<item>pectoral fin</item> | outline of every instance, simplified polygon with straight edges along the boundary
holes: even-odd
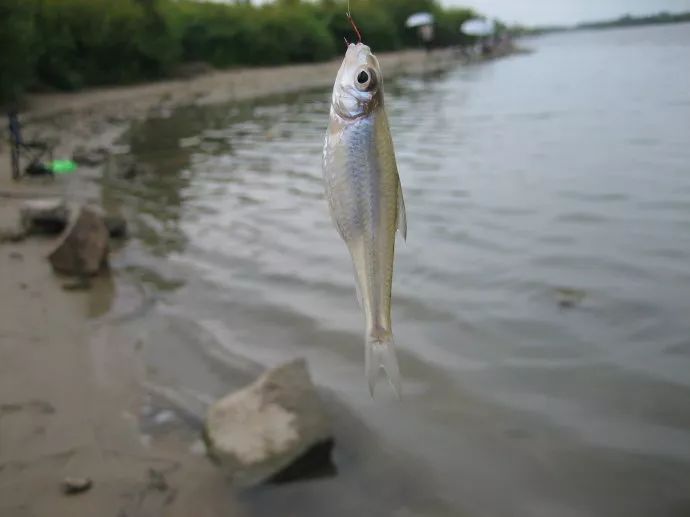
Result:
[[[361,291],[357,278],[355,278],[355,285],[357,302],[358,302],[360,308],[364,308],[363,301]]]
[[[397,200],[398,204],[397,209],[397,229],[401,234],[404,240],[406,240],[407,231],[407,227],[405,206],[402,189],[399,180],[398,185]]]

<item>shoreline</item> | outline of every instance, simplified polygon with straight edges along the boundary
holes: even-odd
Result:
[[[0,243],[0,270],[12,273],[0,276],[0,287],[6,300],[0,312],[0,515],[25,515],[86,516],[107,509],[104,515],[191,515],[203,501],[207,516],[237,517],[243,514],[224,475],[202,455],[191,453],[189,442],[175,435],[143,444],[142,407],[151,396],[156,397],[146,385],[146,366],[135,341],[122,335],[107,318],[100,318],[122,285],[116,270],[106,277],[96,279],[90,292],[64,292],[63,279],[54,274],[46,257],[57,238],[30,237],[20,242]],[[192,78],[69,93],[34,94],[27,97],[29,110],[21,115],[26,139],[47,138],[55,142],[54,157],[71,157],[77,147],[113,149],[113,145],[134,120],[163,115],[177,108],[247,101],[331,86],[341,59],[325,63],[217,71]],[[9,152],[5,129],[0,146],[0,230],[10,224],[23,200],[40,197],[64,197],[70,204],[88,202],[101,204],[99,179],[104,165],[82,166],[76,174],[58,177],[53,181],[34,180],[14,182],[10,179]],[[437,50],[428,55],[422,50],[379,54],[385,78],[440,72],[462,62],[449,50]],[[95,486],[83,495],[68,497],[61,494],[58,485],[65,476],[89,476]],[[164,474],[168,488],[162,491],[151,485],[150,471]]]
[[[151,108],[199,104],[204,105],[249,100],[331,86],[342,58],[338,58],[325,62],[287,65],[272,67],[238,68],[206,72],[190,78],[175,78],[152,82],[120,86],[87,89],[76,92],[29,94],[27,98],[28,109],[25,116],[28,122],[69,112],[78,113],[101,111],[113,116],[131,117]],[[377,54],[386,79],[408,74],[435,73],[449,68],[456,60],[451,49],[439,49],[428,54],[422,50],[407,50]]]
[[[131,122],[152,116],[163,116],[177,108],[196,105],[203,106],[257,100],[331,86],[342,60],[338,59],[320,63],[222,70],[216,70],[187,79],[170,79],[156,82],[90,89],[72,92],[30,94],[26,98],[26,109],[19,114],[25,140],[38,139],[53,142],[54,157],[71,157],[77,146],[110,148]],[[450,49],[439,49],[428,54],[422,50],[409,50],[377,54],[387,80],[406,75],[434,74],[447,70],[461,61]],[[9,154],[7,127],[4,123],[0,128],[0,198],[19,196],[37,188],[34,182],[14,182],[10,179]],[[78,188],[68,187],[73,194]],[[48,194],[56,188],[47,187]]]

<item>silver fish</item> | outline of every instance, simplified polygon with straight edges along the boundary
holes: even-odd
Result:
[[[329,122],[323,153],[323,170],[326,194],[329,204],[331,216],[340,235],[348,247],[354,268],[357,296],[364,313],[366,322],[365,341],[365,371],[372,397],[380,368],[384,369],[396,393],[400,396],[400,372],[395,354],[391,318],[391,295],[396,229],[406,238],[406,220],[404,203],[388,121],[384,108],[383,79],[378,61],[367,45],[350,43],[334,83]]]

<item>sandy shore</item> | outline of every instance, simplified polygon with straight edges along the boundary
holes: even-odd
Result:
[[[89,291],[64,291],[65,280],[54,275],[46,258],[56,239],[31,237],[19,242],[3,242],[2,235],[17,224],[18,207],[24,199],[60,196],[71,202],[100,202],[100,167],[81,167],[76,174],[57,177],[55,181],[36,180],[12,181],[5,123],[0,127],[0,292],[4,301],[0,304],[0,517],[42,516],[71,517],[99,515],[116,517],[161,516],[214,516],[237,517],[245,514],[224,477],[199,451],[190,447],[189,436],[176,438],[174,433],[163,440],[150,439],[142,431],[142,410],[157,394],[148,393],[144,360],[138,343],[123,335],[105,317],[119,285],[117,271],[96,281]],[[218,71],[192,78],[123,87],[91,90],[72,94],[31,95],[21,116],[25,137],[53,141],[55,157],[70,157],[77,146],[109,149],[134,120],[164,115],[181,106],[222,104],[331,86],[340,60],[319,64]],[[450,51],[439,51],[428,55],[419,50],[379,55],[385,77],[437,73],[457,63]],[[59,486],[65,476],[87,476],[93,480],[93,488],[82,495],[65,496]]]
[[[53,275],[44,258],[52,243],[50,239],[32,239],[22,243],[0,245],[0,288],[4,301],[0,306],[0,517],[52,516],[241,515],[240,511],[228,512],[232,505],[231,497],[219,473],[204,459],[180,447],[148,447],[139,440],[137,416],[142,394],[138,388],[143,370],[133,344],[124,341],[106,326],[92,323],[88,318],[112,293],[111,279],[101,278],[90,292],[66,293],[61,287],[63,280]],[[87,476],[95,483],[90,491],[81,495],[65,496],[60,492],[60,481],[67,476]],[[205,501],[205,514],[196,511],[199,499]],[[165,479],[166,486],[161,486],[159,474]]]
[[[4,301],[0,306],[0,517],[66,516],[236,516],[243,515],[222,475],[201,455],[192,453],[186,443],[167,440],[164,445],[142,441],[138,417],[145,397],[145,371],[135,343],[130,342],[105,322],[92,318],[108,307],[108,299],[117,287],[117,274],[98,280],[89,292],[67,292],[61,287],[65,280],[54,275],[46,259],[55,239],[30,238],[16,243],[0,243],[0,292]],[[321,64],[216,72],[191,79],[87,91],[74,94],[35,95],[28,98],[28,110],[21,115],[26,135],[54,140],[56,157],[69,157],[78,145],[110,147],[132,120],[184,105],[223,103],[329,86],[340,63],[335,61]],[[73,201],[98,200],[98,185],[87,180],[99,171],[85,169],[52,182],[34,180],[15,183],[10,178],[7,138],[4,133],[0,150],[0,229],[14,225],[18,207],[25,198],[60,196]],[[431,73],[450,66],[451,54],[443,51],[430,56],[413,51],[380,55],[385,75]],[[59,486],[65,476],[88,476],[95,483],[88,493],[65,497]]]

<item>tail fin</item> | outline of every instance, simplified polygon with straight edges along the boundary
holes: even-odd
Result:
[[[398,362],[395,354],[393,336],[389,332],[380,337],[368,337],[365,344],[365,369],[370,391],[372,399],[374,395],[374,390],[380,369],[383,368],[387,377],[397,396],[401,398],[401,382]]]

